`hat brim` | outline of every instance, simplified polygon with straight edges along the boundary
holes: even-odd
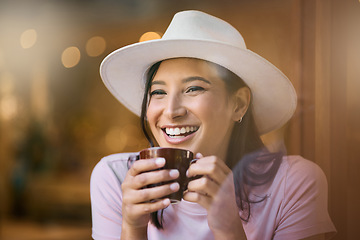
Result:
[[[251,90],[253,98],[253,112],[256,124],[260,133],[263,134],[279,128],[285,124],[291,117],[296,109],[297,99],[295,89],[289,80],[279,69],[262,57],[247,49],[243,49],[222,43],[202,40],[173,39],[169,40],[164,40],[161,39],[137,43],[116,50],[108,55],[101,64],[100,69],[100,74],[104,83],[111,93],[126,107],[135,114],[140,116],[145,84],[145,76],[150,66],[159,61],[172,58],[186,57],[206,60],[217,64],[223,66],[242,78]]]

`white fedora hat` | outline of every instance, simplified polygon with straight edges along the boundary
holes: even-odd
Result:
[[[135,114],[139,116],[141,112],[141,108],[144,91],[146,74],[149,68],[155,63],[162,60],[181,57],[197,58],[209,61],[225,67],[243,79],[252,91],[253,101],[253,112],[256,124],[260,133],[263,134],[281,127],[289,120],[295,111],[297,100],[296,93],[293,86],[286,76],[277,68],[265,59],[253,52],[247,49],[242,36],[235,28],[223,20],[202,12],[192,10],[177,13],[173,18],[163,37],[160,39],[137,43],[123,47],[109,54],[103,61],[100,67],[100,75],[107,88],[119,101]]]

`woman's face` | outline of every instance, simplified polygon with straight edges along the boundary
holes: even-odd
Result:
[[[147,116],[151,131],[160,147],[171,147],[189,149],[195,153],[200,152],[204,155],[215,155],[219,157],[225,158],[228,144],[234,123],[240,118],[239,115],[235,114],[236,104],[235,98],[229,95],[226,89],[225,83],[218,75],[217,71],[212,64],[201,60],[185,58],[170,59],[162,62],[151,84],[150,91],[150,98],[147,112]]]

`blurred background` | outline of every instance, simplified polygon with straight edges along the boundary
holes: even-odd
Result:
[[[360,2],[356,0],[186,0],[179,1],[164,0],[0,0],[0,240],[43,239],[91,239],[91,218],[89,188],[89,181],[92,169],[103,156],[116,152],[137,151],[148,146],[139,128],[138,118],[116,101],[102,84],[98,71],[102,59],[110,52],[125,45],[158,37],[162,35],[175,13],[181,10],[194,9],[202,10],[228,21],[242,33],[249,49],[263,56],[279,68],[291,79],[299,95],[298,109],[289,124],[280,130],[262,137],[270,149],[278,148],[284,138],[289,154],[299,154],[319,164],[326,174],[329,184],[329,212],[339,232],[334,239],[358,239],[360,209],[359,205],[360,163]]]

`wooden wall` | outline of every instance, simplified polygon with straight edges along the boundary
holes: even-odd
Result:
[[[300,69],[298,81],[293,84],[298,87],[299,101],[298,111],[290,126],[290,132],[299,133],[289,137],[290,151],[297,152],[309,159],[313,160],[321,166],[328,178],[329,186],[329,208],[331,216],[339,232],[334,239],[358,239],[360,224],[358,220],[360,213],[359,201],[360,195],[360,176],[358,172],[360,168],[360,97],[359,93],[360,89],[360,2],[353,0],[299,0],[294,2],[294,14],[300,16],[299,26],[300,34]]]

